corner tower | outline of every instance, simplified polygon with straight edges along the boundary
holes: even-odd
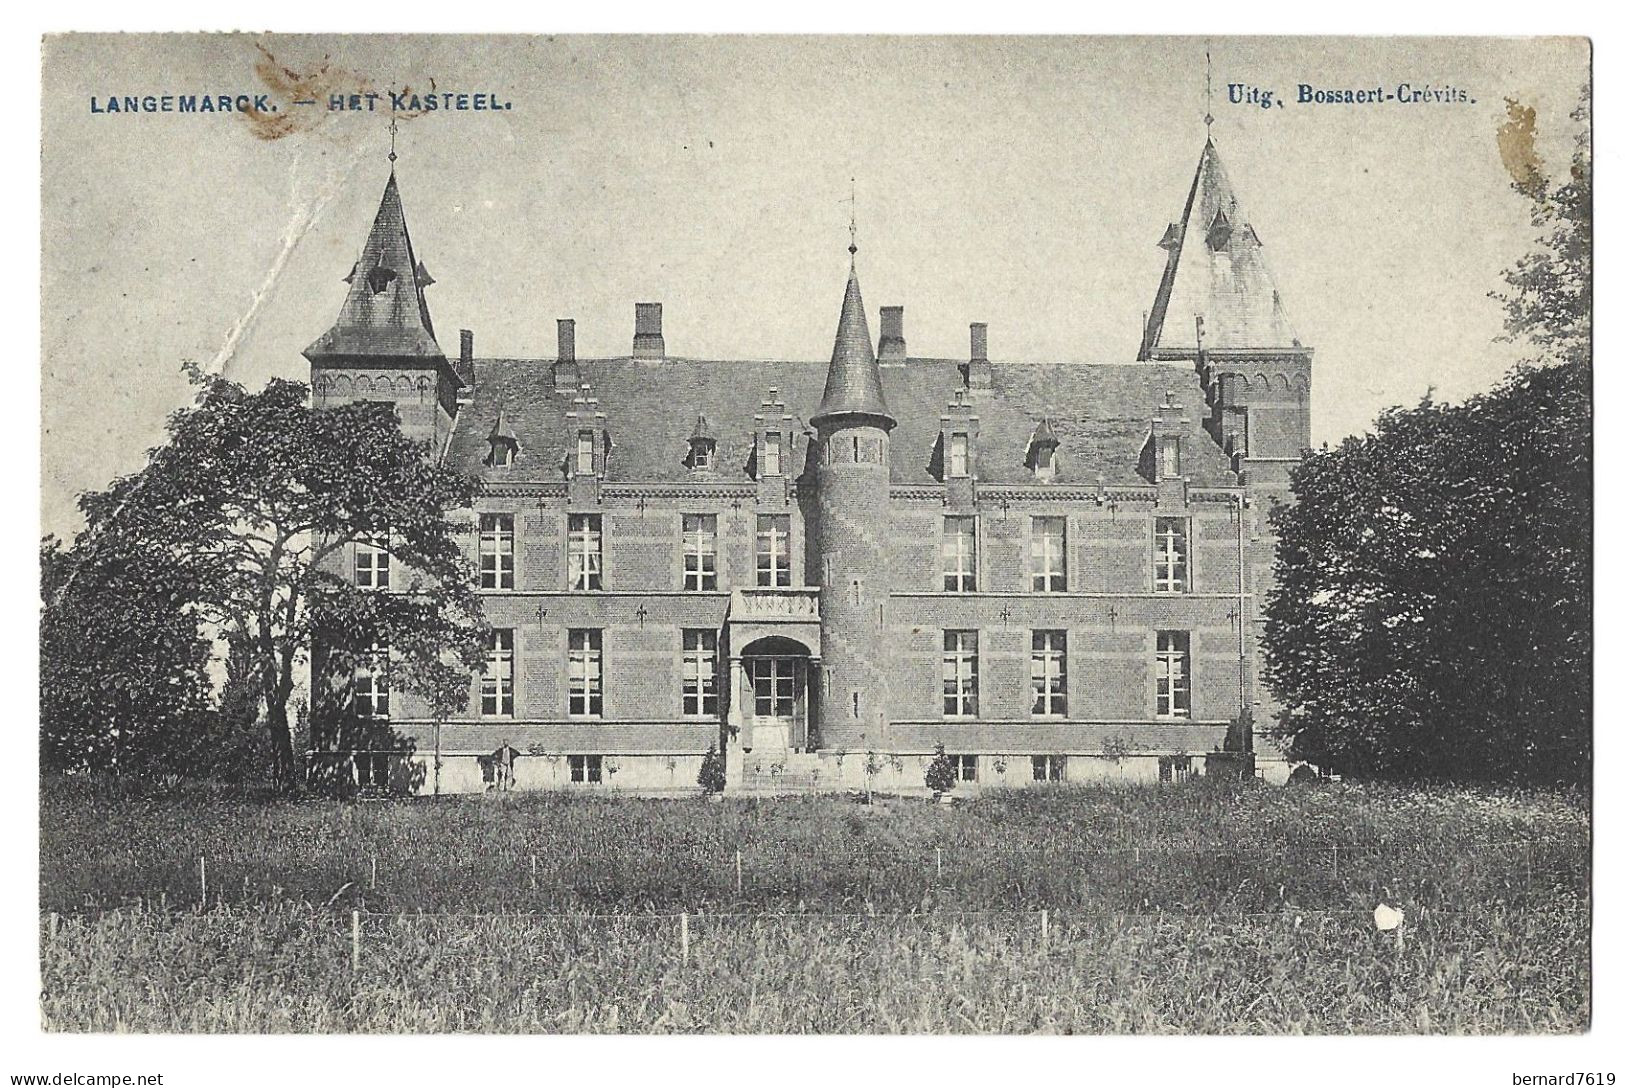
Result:
[[[372,226],[359,257],[345,279],[349,289],[335,324],[302,353],[310,362],[313,403],[318,407],[358,400],[390,401],[396,405],[404,434],[428,445],[436,458],[444,448],[456,410],[456,395],[463,382],[437,343],[424,292],[433,281],[413,250],[395,174],[392,169]]]
[[[887,549],[890,495],[889,436],[896,423],[887,406],[855,268],[856,244],[849,248],[853,257],[821,403],[809,422],[817,430],[812,537],[820,573],[820,634],[823,655],[820,742],[823,747],[859,748],[881,744],[886,729],[888,698],[885,667],[884,613],[889,593]]]
[[[1236,470],[1261,486],[1284,489],[1288,472],[1309,445],[1309,401],[1312,349],[1303,346],[1291,327],[1265,259],[1259,234],[1242,210],[1211,137],[1204,146],[1180,221],[1169,224],[1159,245],[1168,252],[1165,269],[1145,327],[1139,357],[1143,361],[1193,360],[1206,394],[1209,411],[1205,426],[1231,457]]]

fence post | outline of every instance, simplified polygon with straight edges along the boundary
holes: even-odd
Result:
[[[351,916],[352,971],[358,973],[360,968],[361,942],[360,914],[359,910],[352,909]]]
[[[689,914],[685,911],[680,914],[680,935],[681,957],[683,965],[687,965],[689,958]]]
[[[1047,908],[1043,908],[1040,912],[1040,941],[1041,949],[1047,950],[1049,946],[1049,912]]]
[[[199,856],[200,905],[206,909],[207,903],[207,885],[206,856]]]
[[[378,868],[376,855],[372,855],[370,859],[370,878],[369,887],[376,890],[377,884],[377,870]]]
[[[742,851],[736,847],[735,857],[736,867],[736,895],[742,896]],[[685,933],[686,931],[686,920],[685,922]]]

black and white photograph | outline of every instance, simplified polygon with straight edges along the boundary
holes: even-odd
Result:
[[[37,1013],[25,1032],[41,1036],[416,1036],[560,1036],[1585,1036],[1593,1027],[1592,42],[1581,37],[60,34],[41,51],[38,656],[36,844],[19,841],[16,880],[37,886]],[[1292,1079],[1294,1058],[1261,1042],[1259,1081]],[[151,1070],[99,1048],[96,1072],[151,1077]],[[1484,1084],[1573,1067],[1507,1061]],[[372,1072],[421,1084],[402,1052]],[[222,1078],[11,1083],[246,1083]],[[956,1076],[939,1056],[898,1076]]]

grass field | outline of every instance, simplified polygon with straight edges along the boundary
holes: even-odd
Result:
[[[42,1015],[48,1029],[76,1031],[426,1031],[1559,1032],[1583,1030],[1589,1019],[1589,819],[1583,796],[1325,786],[1296,789],[1210,786],[997,792],[953,809],[897,800],[865,805],[840,797],[700,802],[525,795],[368,804],[111,798],[78,784],[42,782]],[[1404,947],[1372,925],[1377,901],[1406,909]],[[352,911],[360,923],[360,969],[352,968]]]

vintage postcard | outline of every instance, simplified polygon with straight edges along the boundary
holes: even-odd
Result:
[[[39,1024],[44,1033],[1577,1035],[1592,1025],[1591,44],[1583,39],[539,36],[52,35],[43,42]]]

